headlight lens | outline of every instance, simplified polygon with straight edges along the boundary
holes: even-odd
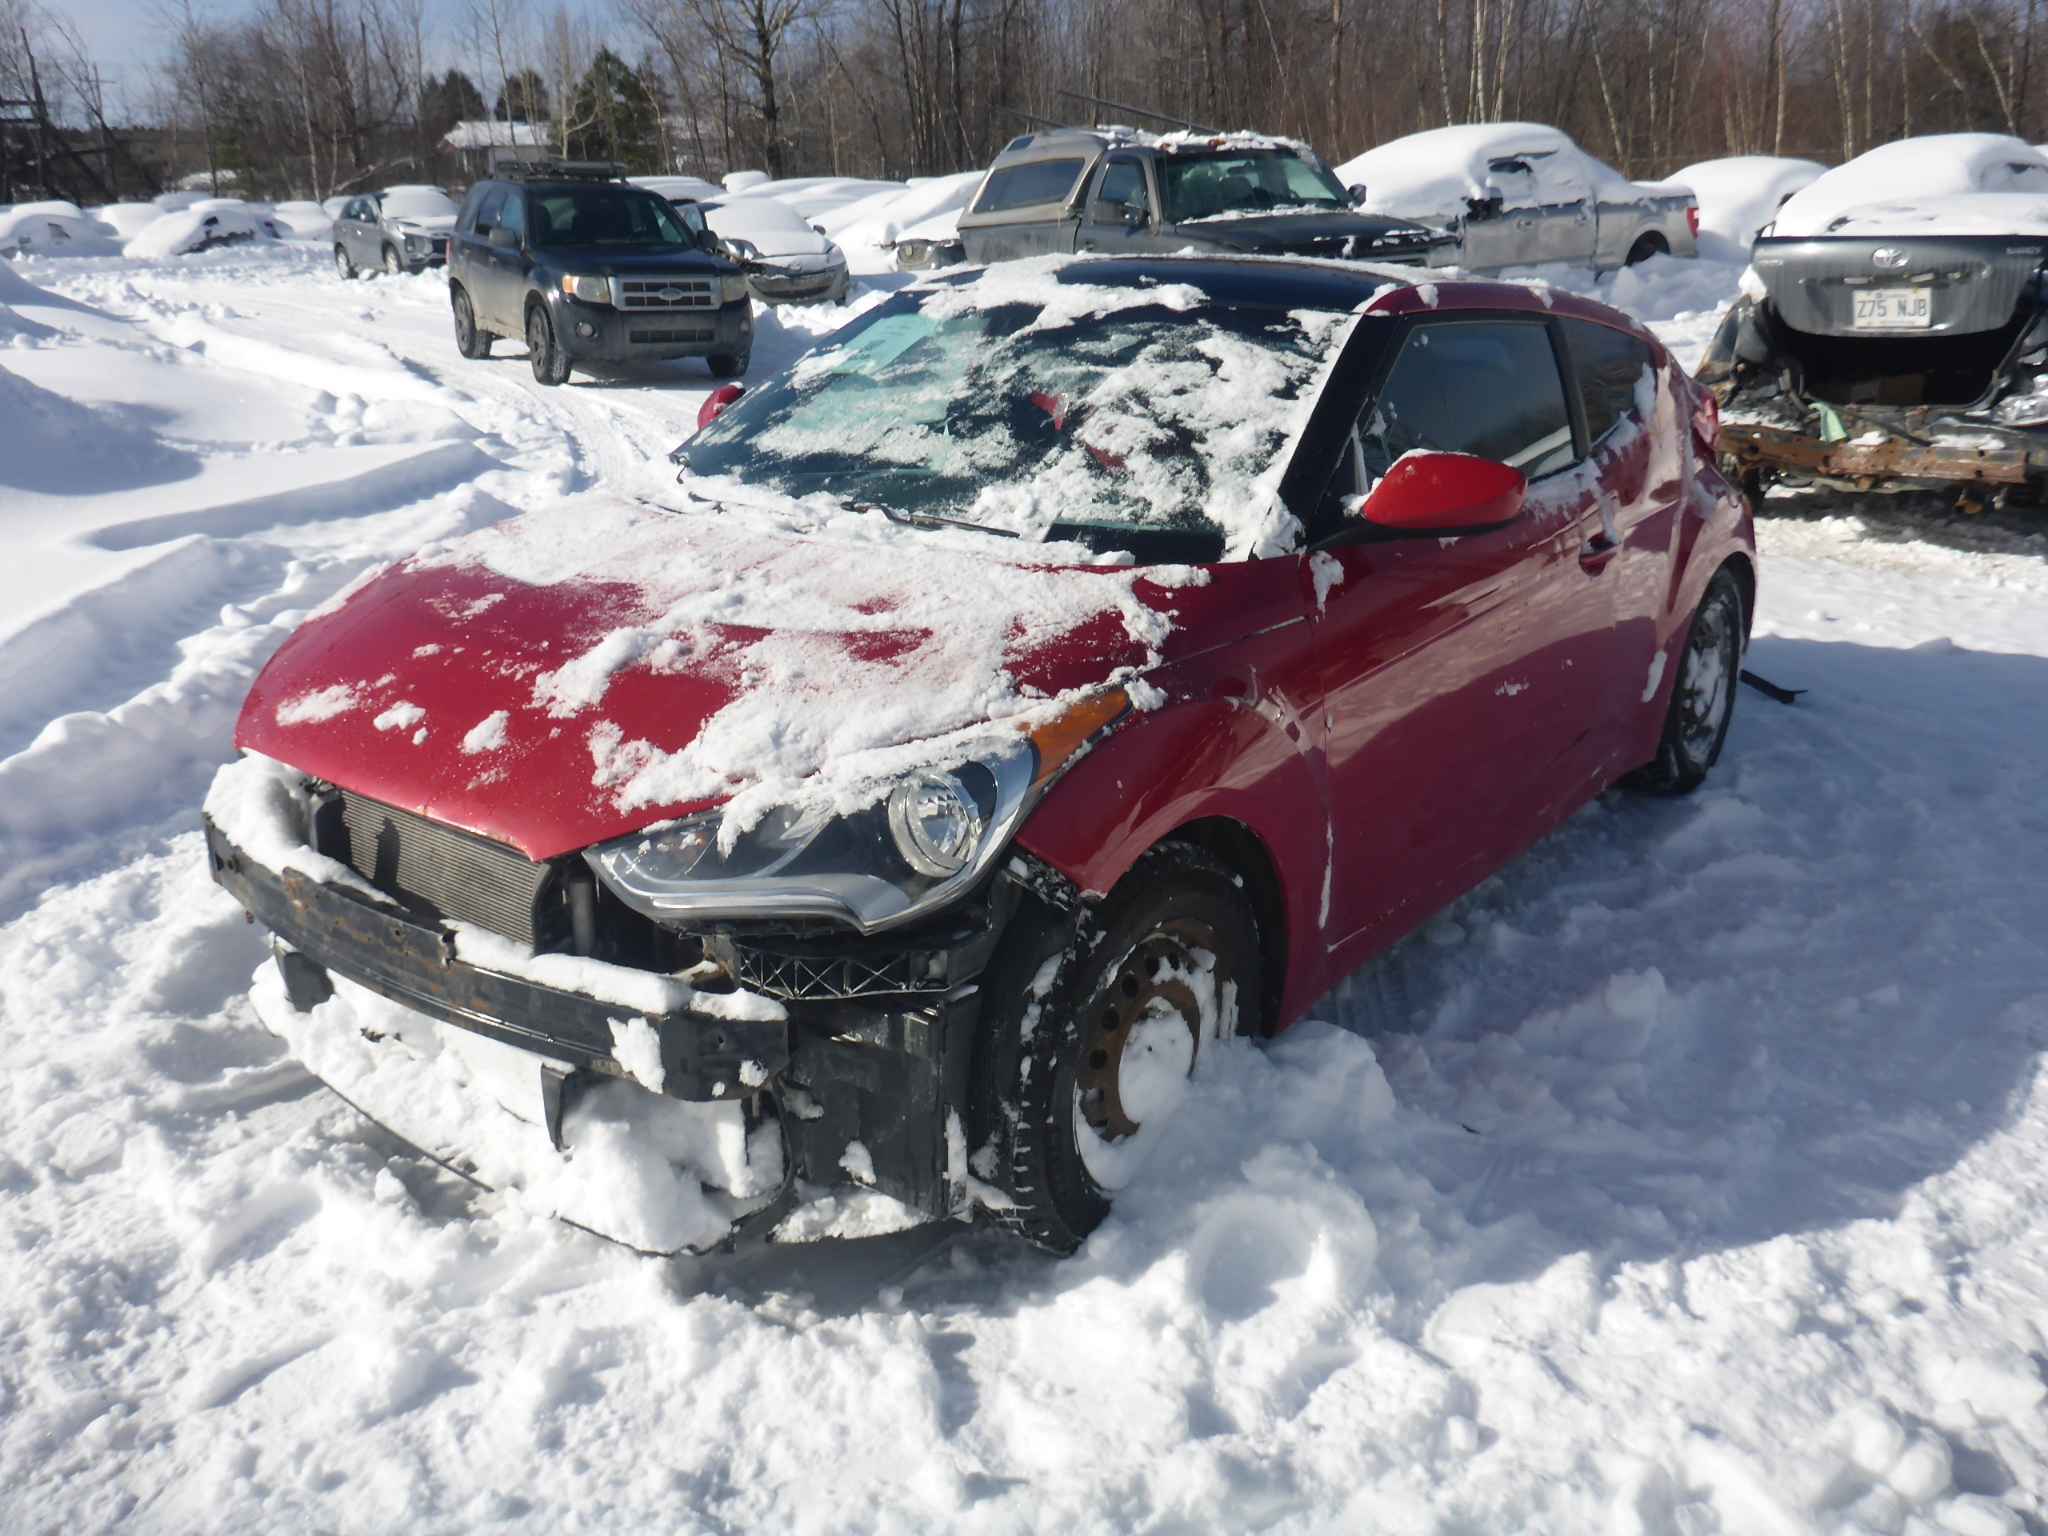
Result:
[[[737,272],[723,275],[721,279],[721,302],[726,305],[750,298],[751,291],[745,274]]]
[[[1123,714],[1128,702],[1120,689],[1090,698],[999,756],[908,776],[877,804],[846,816],[776,810],[722,851],[718,844],[723,811],[711,810],[590,849],[584,857],[607,887],[628,905],[659,922],[694,918],[817,917],[847,922],[865,933],[894,927],[935,910],[966,891],[992,866],[1039,795],[1095,734]]]
[[[584,275],[565,275],[561,280],[562,291],[567,295],[585,302],[599,304],[608,304],[612,302],[611,283],[609,277]]]
[[[953,875],[967,864],[983,831],[982,813],[971,791],[953,774],[923,773],[897,786],[887,799],[887,820],[897,851],[911,868],[928,877],[943,878]]]
[[[729,238],[723,241],[727,250],[736,257],[750,260],[759,258],[759,250],[753,243],[743,239]]]

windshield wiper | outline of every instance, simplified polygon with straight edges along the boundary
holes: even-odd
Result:
[[[857,512],[878,512],[894,524],[905,526],[932,527],[954,527],[1014,539],[1022,537],[1017,531],[933,513],[908,513],[879,504],[848,501],[842,504]]]

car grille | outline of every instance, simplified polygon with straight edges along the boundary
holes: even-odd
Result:
[[[720,936],[711,942],[710,950],[741,987],[794,1001],[855,998],[879,995],[944,992],[951,986],[946,950],[879,950],[866,954],[780,950]]]
[[[339,791],[340,826],[321,838],[322,851],[346,863],[382,891],[432,915],[467,922],[521,943],[537,944],[542,940],[553,866],[530,861],[515,849],[345,791]],[[331,818],[315,821],[333,827]]]
[[[716,308],[718,304],[717,282],[712,279],[687,276],[656,276],[652,277],[623,277],[616,280],[620,308],[630,311],[665,311]]]
[[[714,333],[706,329],[697,328],[693,329],[631,329],[628,333],[629,342],[635,344],[682,344],[699,343],[711,341]]]

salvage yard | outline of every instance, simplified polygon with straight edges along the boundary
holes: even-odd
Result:
[[[1758,518],[1762,586],[1749,667],[1803,696],[1789,708],[1745,689],[1716,777],[1688,800],[1605,797],[1270,1044],[1216,1050],[1149,1172],[1075,1258],[1059,1262],[963,1225],[704,1265],[651,1263],[437,1171],[331,1097],[258,1022],[247,995],[266,944],[207,875],[197,813],[255,671],[300,619],[371,568],[453,534],[526,513],[573,532],[584,496],[675,497],[667,458],[715,384],[701,365],[541,390],[512,342],[487,363],[457,357],[438,273],[340,283],[322,243],[290,241],[182,257],[0,261],[0,1034],[11,1066],[0,1101],[0,1531],[1084,1530],[1707,1533],[2048,1531],[2048,803],[2048,517],[2018,510],[1971,520],[1928,498],[1774,493]],[[1658,258],[1610,277],[1545,274],[1640,316],[1690,365],[1735,291],[1739,266]],[[787,365],[847,310],[758,307],[751,382]],[[855,249],[855,310],[904,280]]]

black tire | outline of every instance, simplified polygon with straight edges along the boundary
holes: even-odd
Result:
[[[1669,246],[1662,236],[1654,233],[1646,233],[1636,238],[1625,259],[1625,265],[1634,266],[1655,256],[1669,254]]]
[[[495,334],[481,329],[476,325],[473,307],[465,290],[453,285],[451,297],[455,338],[460,354],[467,359],[484,359],[490,357],[492,344],[497,339]]]
[[[1187,1051],[1190,1072],[1212,1039],[1262,1032],[1263,960],[1257,913],[1238,880],[1222,861],[1193,843],[1166,841],[1144,855],[1099,908],[1064,920],[1020,918],[983,988],[991,1003],[975,1065],[970,1138],[972,1169],[1011,1203],[989,1212],[992,1222],[1053,1253],[1071,1253],[1108,1212],[1113,1196],[1089,1162],[1134,1135],[1143,1118],[1124,1102],[1126,1045],[1147,1025],[1145,1050]],[[1205,951],[1218,1016],[1178,1033],[1200,994],[1182,979],[1198,971]],[[1221,1014],[1227,987],[1234,985],[1235,1021]],[[1164,1058],[1170,1074],[1178,1055]]]
[[[396,247],[386,244],[382,250],[383,267],[386,274],[394,277],[404,274],[405,270],[403,259]]]
[[[344,280],[353,280],[360,275],[359,271],[345,246],[337,242],[334,248],[335,264],[338,275]]]
[[[558,386],[566,382],[570,373],[570,362],[558,345],[550,318],[544,305],[536,303],[528,307],[526,324],[529,359],[535,380],[545,386]]]
[[[742,376],[750,364],[750,350],[743,354],[710,354],[706,359],[708,368],[713,378],[730,379]]]
[[[1677,659],[1678,672],[1655,758],[1624,780],[1629,788],[1667,795],[1687,794],[1698,788],[1719,758],[1733,715],[1746,632],[1745,606],[1740,583],[1726,566],[1715,573],[1688,628],[1685,648]]]

